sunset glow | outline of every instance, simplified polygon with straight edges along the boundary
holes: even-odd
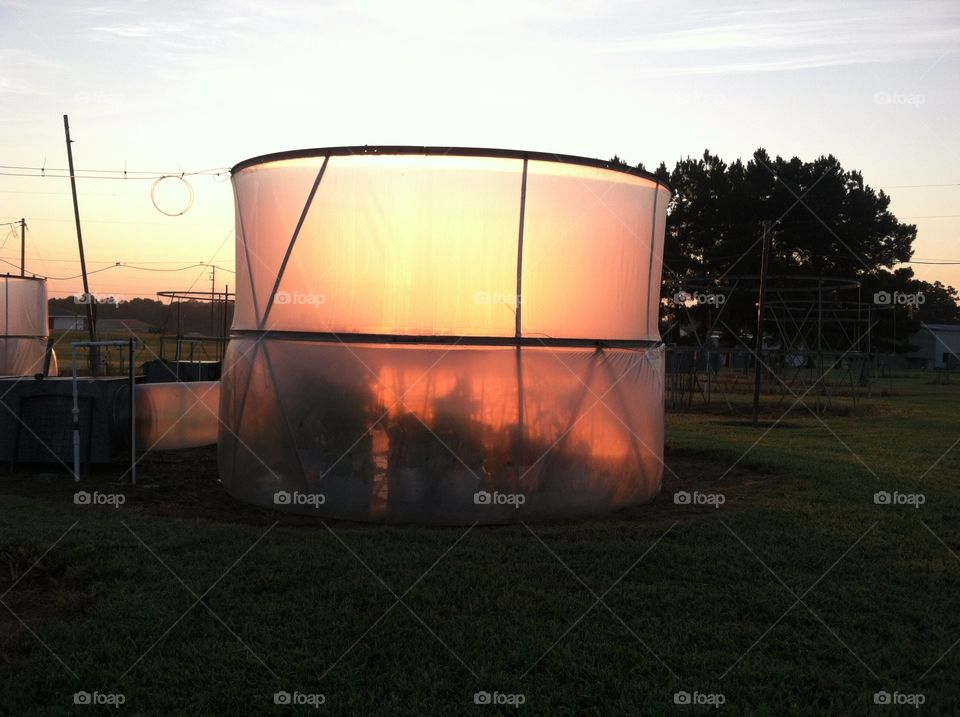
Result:
[[[915,259],[960,259],[956,254],[959,138],[956,132],[959,16],[956,2],[847,2],[830,10],[780,3],[757,6],[692,2],[635,5],[617,1],[559,6],[548,2],[494,3],[471,9],[424,1],[397,6],[373,0],[352,4],[306,3],[42,4],[5,0],[0,5],[0,160],[0,222],[28,219],[27,270],[52,277],[51,297],[80,292],[77,252],[68,182],[52,170],[66,168],[62,116],[69,113],[77,168],[110,171],[78,182],[88,260],[94,292],[151,297],[157,289],[209,289],[210,269],[186,266],[204,261],[221,266],[215,285],[235,284],[232,247],[233,208],[228,174],[187,176],[196,196],[184,216],[166,217],[150,201],[155,174],[227,169],[241,158],[290,148],[375,143],[511,147],[607,158],[616,155],[649,168],[709,149],[727,159],[749,156],[757,147],[810,159],[830,152],[893,197],[892,209],[901,220],[918,224]],[[12,272],[20,264],[16,231],[0,226],[0,256]],[[175,212],[186,206],[182,187],[169,180],[157,189],[160,208]],[[919,277],[960,285],[960,267],[916,264]]]

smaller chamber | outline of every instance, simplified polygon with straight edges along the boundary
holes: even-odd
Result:
[[[42,278],[10,275],[0,275],[0,376],[31,376],[44,373],[49,332],[46,280]],[[52,355],[46,375],[57,375],[56,357]]]

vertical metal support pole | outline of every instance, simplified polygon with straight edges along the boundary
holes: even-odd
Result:
[[[858,284],[857,289],[857,351],[862,353],[862,333],[860,329],[862,323],[861,312],[862,301],[861,286]]]
[[[225,354],[228,338],[228,329],[229,289],[229,285],[227,284],[224,291],[223,318],[222,330],[221,361],[225,360]]]
[[[763,348],[764,309],[770,246],[770,221],[765,221],[763,225],[763,232],[761,266],[755,344],[755,358],[756,364],[755,368],[752,422],[753,427],[758,427],[760,390]]]
[[[528,170],[528,161],[525,157],[523,162],[519,217],[518,240],[517,267],[516,288],[515,337],[519,339],[522,334],[522,272],[523,246],[525,219],[525,210]]]
[[[229,285],[225,283],[224,292],[223,310],[221,334],[221,354],[220,359],[222,362],[225,358],[226,348],[228,340],[229,322],[228,314],[229,308]]]
[[[135,339],[130,337],[129,342],[129,369],[130,395],[129,399],[131,462],[131,484],[136,485],[136,401],[135,397],[136,381],[136,367],[135,358],[136,354]]]
[[[80,479],[80,413],[78,405],[77,369],[76,346],[71,345],[71,350],[72,382],[72,400],[73,450],[74,480],[77,483]]]
[[[25,276],[25,234],[26,226],[25,219],[21,218],[20,222],[21,228],[21,259],[20,263],[21,269],[20,273],[21,277]]]
[[[522,332],[522,309],[523,245],[525,222],[525,211],[528,171],[528,158],[523,159],[519,215],[517,263],[515,310],[515,337],[518,341],[515,350],[517,378],[517,403],[518,431],[516,440],[513,444],[514,454],[515,475],[520,476],[521,463],[523,459],[524,423],[524,394],[522,360],[522,348],[519,342]]]
[[[216,330],[216,293],[215,288],[216,270],[216,266],[213,266],[211,276],[210,320],[210,335],[213,335]]]
[[[712,340],[709,329],[706,338],[706,360],[707,382],[707,396],[706,405],[711,406],[712,390],[712,378],[711,351],[712,347],[711,342]],[[712,307],[708,303],[708,327],[712,328],[713,324],[712,315]]]
[[[872,344],[871,337],[873,325],[873,319],[872,321],[873,311],[869,306],[866,311],[867,313],[866,344],[866,364],[868,367],[868,397],[872,397],[872,371],[873,367]]]
[[[818,372],[815,384],[820,384],[824,377],[822,347],[822,278],[818,278],[818,309],[817,338]],[[818,414],[820,410],[820,396],[823,389],[823,385],[818,385],[816,393],[816,407]]]
[[[180,379],[180,367],[181,349],[182,327],[182,316],[181,301],[178,297],[177,304],[177,328],[175,350],[175,354],[174,359],[176,363],[176,370],[175,377],[178,382]]]
[[[654,200],[651,219],[651,231],[649,247],[650,261],[648,265],[648,277],[647,290],[648,302],[650,301],[649,297],[653,291],[652,283],[653,269],[656,258],[656,240],[657,208],[660,186],[658,182],[654,190]],[[656,324],[655,328],[659,337],[659,325],[660,287],[657,287],[655,302],[658,309],[656,313]],[[650,320],[651,312],[649,306],[648,308],[645,321],[646,333],[648,338],[651,334]],[[662,247],[661,252],[661,264],[664,249]]]

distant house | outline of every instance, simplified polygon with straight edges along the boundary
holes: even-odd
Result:
[[[51,308],[48,313],[48,326],[50,331],[81,331],[86,329],[86,317],[80,314],[75,314],[63,309],[55,308]]]
[[[942,324],[927,324],[910,339],[910,343],[918,347],[917,351],[909,353],[906,358],[911,366],[927,369],[956,369],[960,367],[960,325]]]
[[[123,319],[102,319],[97,321],[96,327],[98,333],[143,334],[155,332],[155,328],[151,325],[139,319],[127,318]]]

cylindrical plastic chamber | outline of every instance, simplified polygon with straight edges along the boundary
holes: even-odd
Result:
[[[231,338],[223,366],[218,447],[222,482],[234,497],[280,509],[346,519],[468,524],[596,514],[652,499],[661,488],[663,443],[662,360],[658,323],[662,247],[669,189],[648,173],[583,158],[532,153],[449,148],[360,147],[311,150],[254,158],[233,169],[237,216],[237,299]]]
[[[43,373],[48,340],[48,314],[46,282],[43,278],[9,275],[0,275],[0,376],[30,376]],[[57,375],[55,358],[50,364],[49,375]]]

